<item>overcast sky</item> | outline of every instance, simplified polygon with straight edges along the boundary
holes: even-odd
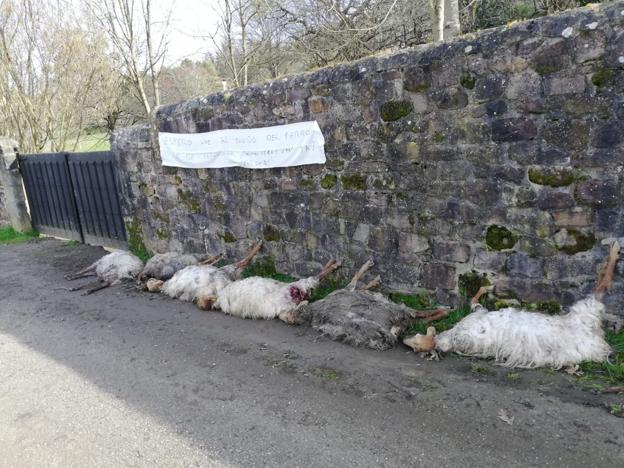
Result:
[[[217,0],[173,0],[172,24],[170,36],[168,64],[172,64],[187,58],[195,60],[203,58],[206,52],[212,50],[212,45],[209,39],[196,37],[202,35],[207,35],[214,32],[216,20],[214,6]],[[161,14],[169,9],[172,4],[172,0],[153,0],[155,5]]]

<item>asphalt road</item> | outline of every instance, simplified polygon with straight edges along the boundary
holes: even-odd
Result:
[[[101,249],[46,240],[18,246],[0,246],[0,466],[376,466],[624,466],[624,420],[608,414],[605,406],[623,401],[618,395],[602,396],[580,389],[574,379],[562,373],[535,371],[514,373],[480,362],[449,356],[439,362],[424,361],[404,348],[384,353],[356,349],[320,338],[310,330],[288,326],[279,322],[250,321],[197,310],[193,305],[119,286],[87,296],[68,291],[63,275],[86,265],[102,254]]]

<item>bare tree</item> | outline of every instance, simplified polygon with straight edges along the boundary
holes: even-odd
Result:
[[[168,36],[173,5],[165,13],[161,21],[155,23],[153,4],[150,0],[105,0],[91,0],[89,4],[89,10],[106,32],[111,43],[115,49],[117,58],[120,63],[119,69],[121,73],[130,84],[135,95],[141,104],[145,118],[150,118],[152,109],[160,105],[160,90],[159,79],[166,56],[168,43]]]
[[[106,53],[103,38],[88,28],[77,27],[82,21],[73,15],[66,4],[60,1],[0,0],[0,132],[17,139],[23,151],[35,152],[47,149],[54,151],[75,148],[85,127],[97,120],[106,112],[107,96],[114,94],[115,87],[108,77],[114,76],[112,63]]]
[[[261,41],[253,41],[251,36],[255,29],[251,26],[259,14],[260,3],[256,0],[219,0],[216,4],[215,11],[219,18],[216,30],[207,36],[211,41],[216,51],[215,63],[222,63],[234,87],[244,86],[249,83],[249,67],[261,45]]]
[[[442,41],[451,39],[460,34],[461,30],[458,0],[430,0],[430,6],[432,14],[432,35],[434,41]]]
[[[410,46],[425,42],[431,29],[429,11],[425,0],[267,0],[281,23],[282,34],[286,34],[299,54],[299,61],[310,67],[327,65],[335,62],[353,60],[384,49]]]
[[[216,91],[222,89],[221,80],[217,75],[214,65],[209,62],[196,62],[186,59],[176,66],[163,67],[160,82],[162,94],[162,100],[163,104],[168,104],[206,95]]]

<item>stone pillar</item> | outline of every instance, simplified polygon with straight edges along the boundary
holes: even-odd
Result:
[[[4,137],[0,137],[0,185],[4,193],[4,201],[5,209],[9,224],[17,231],[24,232],[32,230],[31,220],[27,208],[26,199],[23,187],[21,174],[19,172],[17,158],[17,143],[13,140]]]

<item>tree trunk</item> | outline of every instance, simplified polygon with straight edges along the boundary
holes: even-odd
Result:
[[[430,0],[431,13],[432,17],[432,35],[434,41],[442,41],[451,39],[459,35],[461,31],[459,16],[459,7],[458,0]]]

